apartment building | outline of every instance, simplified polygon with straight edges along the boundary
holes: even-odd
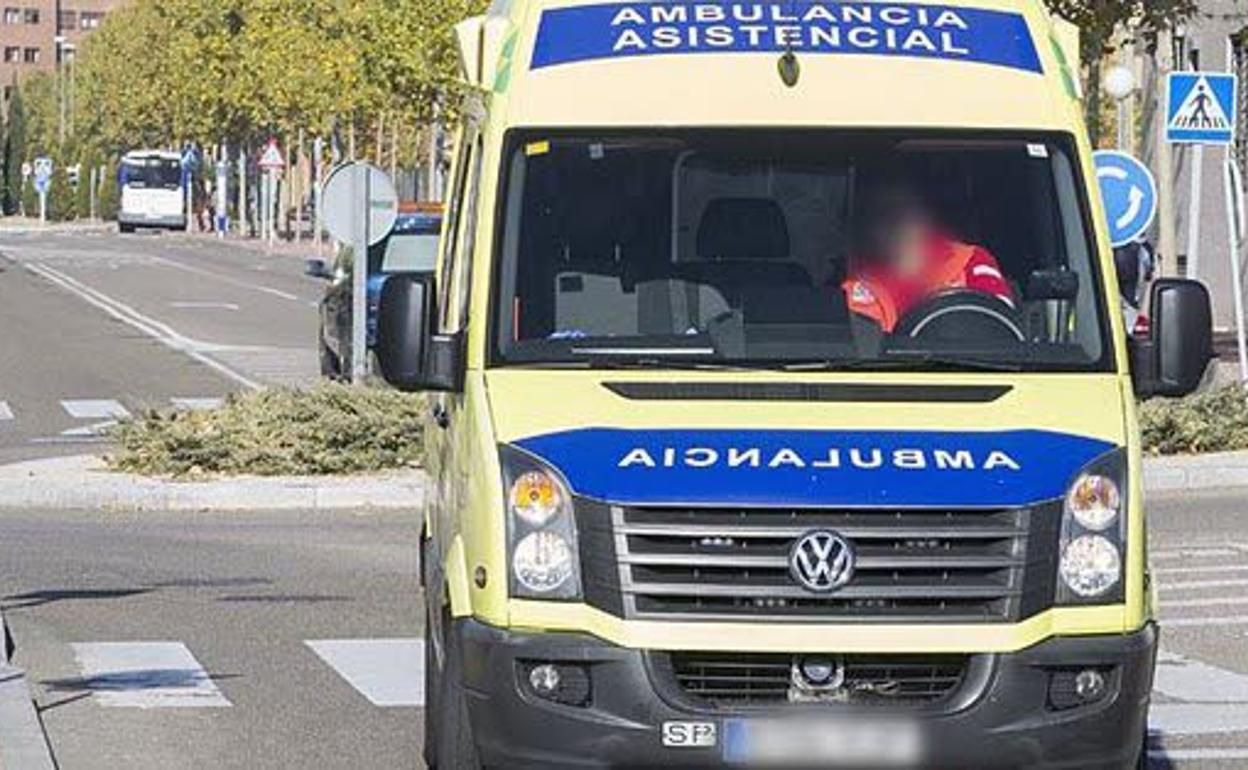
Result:
[[[0,106],[7,104],[15,83],[28,73],[55,68],[58,62],[72,58],[77,45],[104,21],[108,14],[125,0],[0,0]]]

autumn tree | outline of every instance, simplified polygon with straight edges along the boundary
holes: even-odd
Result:
[[[1081,39],[1081,63],[1086,79],[1085,113],[1093,142],[1098,140],[1101,109],[1101,66],[1106,57],[1113,53],[1113,43],[1116,33],[1127,27],[1137,34],[1154,50],[1159,36],[1193,14],[1197,6],[1196,0],[1044,0],[1052,12],[1079,27]]]

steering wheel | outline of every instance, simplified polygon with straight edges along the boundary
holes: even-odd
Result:
[[[1000,298],[984,292],[961,288],[941,292],[925,300],[907,313],[896,326],[894,334],[918,340],[955,342],[975,341],[988,343],[999,342],[1006,344],[1027,341],[1016,309]]]

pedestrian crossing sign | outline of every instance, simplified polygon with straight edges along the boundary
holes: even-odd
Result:
[[[1237,81],[1234,75],[1210,72],[1176,72],[1169,75],[1167,141],[1174,143],[1222,145],[1232,143],[1235,137]]]

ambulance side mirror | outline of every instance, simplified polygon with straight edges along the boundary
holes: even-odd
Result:
[[[1158,396],[1179,397],[1193,393],[1201,382],[1214,355],[1213,348],[1211,302],[1207,288],[1201,282],[1184,279],[1163,278],[1156,281],[1151,288],[1150,312],[1152,321],[1149,337],[1131,340],[1132,375],[1136,393],[1142,397]]]
[[[398,274],[388,277],[382,290],[378,319],[376,354],[383,379],[392,386],[402,391],[457,391],[462,389],[462,335],[442,335],[436,333],[437,319],[435,304],[434,277],[430,274]]]

